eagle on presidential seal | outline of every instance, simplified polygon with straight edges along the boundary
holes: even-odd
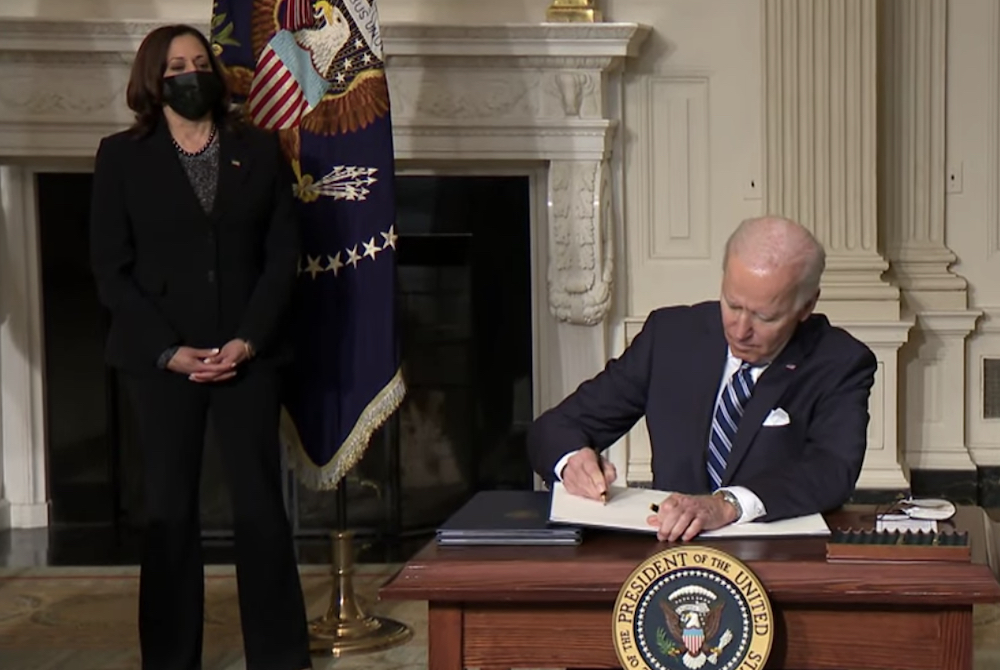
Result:
[[[372,0],[255,0],[251,20],[251,45],[256,68],[230,66],[226,68],[227,80],[235,96],[245,99],[244,113],[256,126],[278,132],[283,150],[293,167],[300,182],[311,182],[311,177],[300,173],[300,130],[319,135],[345,134],[363,129],[389,112],[389,94],[384,69],[382,43],[377,12]],[[222,46],[217,42],[214,47],[218,56]]]
[[[662,651],[672,656],[680,656],[685,667],[695,670],[702,668],[706,663],[717,664],[719,655],[732,639],[732,632],[726,629],[716,643],[712,644],[719,632],[724,606],[723,602],[716,603],[717,595],[710,590],[698,585],[688,585],[678,589],[659,602],[665,618],[667,629],[677,645],[666,639],[664,634],[658,635],[658,643]]]

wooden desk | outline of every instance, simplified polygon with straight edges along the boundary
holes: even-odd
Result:
[[[971,533],[972,563],[827,563],[824,538],[795,538],[764,540],[719,540],[692,543],[715,547],[743,561],[765,585],[775,612],[776,634],[767,668],[883,670],[969,670],[972,666],[972,604],[1000,602],[1000,588],[994,570],[998,568],[988,520],[982,508],[959,508],[955,526]],[[380,592],[381,599],[428,600],[429,669],[436,670],[531,668],[620,668],[612,642],[612,606],[625,579],[641,561],[671,545],[649,536],[592,532],[579,547],[486,547],[440,548],[433,542],[420,551]],[[827,516],[831,528],[871,528],[875,508],[853,507]]]

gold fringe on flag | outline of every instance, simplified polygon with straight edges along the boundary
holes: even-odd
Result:
[[[364,409],[347,438],[327,464],[320,465],[315,463],[306,451],[294,422],[286,409],[282,408],[280,430],[282,442],[288,452],[289,460],[300,482],[310,490],[333,490],[362,457],[373,435],[400,406],[405,396],[406,388],[401,370],[397,370],[392,379]]]

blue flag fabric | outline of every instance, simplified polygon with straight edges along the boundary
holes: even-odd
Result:
[[[290,451],[300,482],[313,489],[332,489],[364,453],[372,435],[399,406],[406,392],[399,365],[395,319],[396,245],[393,147],[388,90],[375,0],[218,0],[213,6],[211,36],[214,54],[222,61],[234,98],[256,126],[277,132],[296,179],[292,187],[300,216],[303,245],[295,302],[296,361],[290,375],[282,420],[282,437]]]

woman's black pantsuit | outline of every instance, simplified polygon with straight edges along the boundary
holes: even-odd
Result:
[[[234,511],[237,577],[248,670],[301,670],[310,666],[307,625],[290,529],[281,493],[278,374],[291,352],[283,329],[297,272],[299,240],[291,200],[291,179],[273,137],[251,128],[220,128],[217,190],[211,211],[204,211],[163,121],[145,137],[123,132],[105,139],[99,149],[94,179],[91,254],[100,297],[113,316],[106,349],[108,362],[119,370],[137,418],[142,453],[146,530],[141,573],[139,624],[144,670],[188,670],[200,668],[203,619],[203,568],[200,540],[199,487],[205,429],[212,424],[227,477]],[[217,348],[235,337],[252,342],[258,355],[240,365],[231,381],[199,383],[157,366],[162,353],[177,345]]]

